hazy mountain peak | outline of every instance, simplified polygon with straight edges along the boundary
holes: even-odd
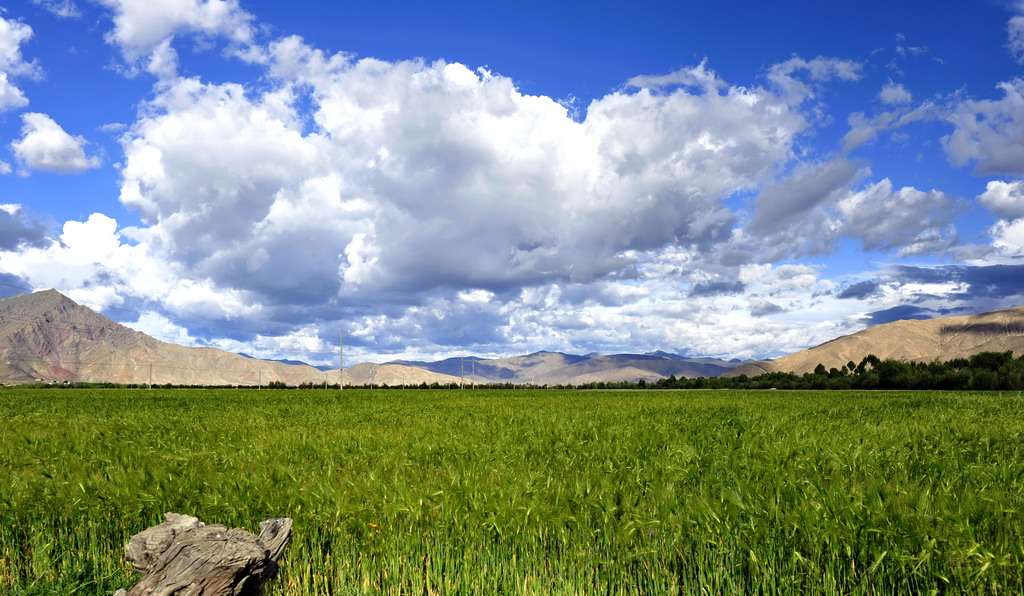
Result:
[[[679,359],[682,357],[678,355],[666,352],[662,350],[655,350],[657,351],[649,352],[643,354],[647,356],[652,356],[673,359]]]

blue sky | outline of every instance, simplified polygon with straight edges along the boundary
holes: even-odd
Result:
[[[970,313],[1024,304],[1024,80],[1024,7],[1010,2],[786,3],[298,2],[189,0],[27,0],[3,5],[0,20],[0,278],[2,295],[52,287],[130,326],[185,345],[208,345],[256,355],[330,362],[342,328],[354,361],[525,353],[545,349],[582,353],[666,350],[690,355],[750,358],[777,356],[896,318]]]

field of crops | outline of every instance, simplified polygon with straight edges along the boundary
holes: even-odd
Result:
[[[119,557],[128,538],[173,511],[252,530],[267,517],[291,516],[296,525],[272,594],[383,594],[964,593],[1021,594],[1024,582],[1024,397],[1015,393],[699,391],[632,392],[512,391],[31,390],[0,387],[0,594],[110,594],[136,577]]]

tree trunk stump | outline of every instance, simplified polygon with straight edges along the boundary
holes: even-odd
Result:
[[[125,557],[142,576],[129,590],[118,590],[114,596],[255,596],[261,594],[264,583],[276,573],[278,560],[289,540],[292,524],[291,518],[275,518],[260,523],[260,535],[256,536],[246,531],[217,524],[207,525],[194,517],[167,512],[165,522],[133,536],[126,548]]]

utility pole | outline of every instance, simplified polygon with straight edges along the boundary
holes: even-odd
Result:
[[[339,330],[339,391],[343,390],[343,371],[344,373],[343,364],[343,330]]]
[[[152,376],[153,366],[151,363],[149,366],[149,380],[148,382],[149,390],[152,390]]]
[[[460,390],[464,388],[464,356],[460,358]]]
[[[475,367],[476,361],[475,358],[472,362],[472,371],[471,384],[471,388],[475,389],[475,383],[476,379],[475,372]]]

